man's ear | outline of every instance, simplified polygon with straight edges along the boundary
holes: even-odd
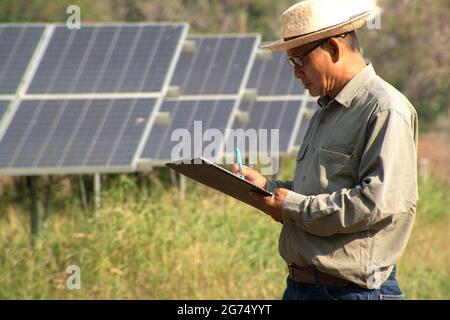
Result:
[[[328,51],[330,54],[333,62],[335,62],[339,61],[340,58],[342,53],[341,43],[336,39],[331,37],[327,43]]]

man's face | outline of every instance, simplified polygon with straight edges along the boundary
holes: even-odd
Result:
[[[303,85],[309,92],[311,96],[327,95],[329,87],[329,81],[327,80],[330,66],[330,56],[319,46],[305,56],[302,60],[304,66],[294,65],[294,76],[302,81]],[[297,56],[302,56],[317,45],[317,41],[313,43],[308,44],[291,49],[287,51],[288,57]]]

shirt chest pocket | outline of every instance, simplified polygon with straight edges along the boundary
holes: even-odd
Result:
[[[353,187],[354,183],[355,169],[354,162],[352,158],[353,157],[352,153],[348,154],[323,148],[319,148],[319,174],[321,187],[330,191],[334,191],[342,188]]]

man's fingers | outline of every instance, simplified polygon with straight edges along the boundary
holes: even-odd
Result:
[[[260,196],[259,198],[259,195],[254,192],[250,191],[249,194],[255,199],[260,201],[261,200],[262,200]]]
[[[242,166],[244,167],[241,169],[239,168],[238,164],[234,163],[232,169],[233,173],[236,174],[240,173],[245,174],[246,174],[246,166]]]
[[[265,200],[266,196],[260,194],[252,191],[249,192],[251,196],[257,200],[265,203],[266,202]]]

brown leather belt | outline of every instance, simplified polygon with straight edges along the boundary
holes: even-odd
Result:
[[[288,267],[289,271],[289,275],[294,282],[318,285],[327,285],[334,286],[345,287],[351,284],[351,282],[346,280],[342,279],[323,273],[319,271],[314,267],[299,267],[293,264],[289,264]]]

